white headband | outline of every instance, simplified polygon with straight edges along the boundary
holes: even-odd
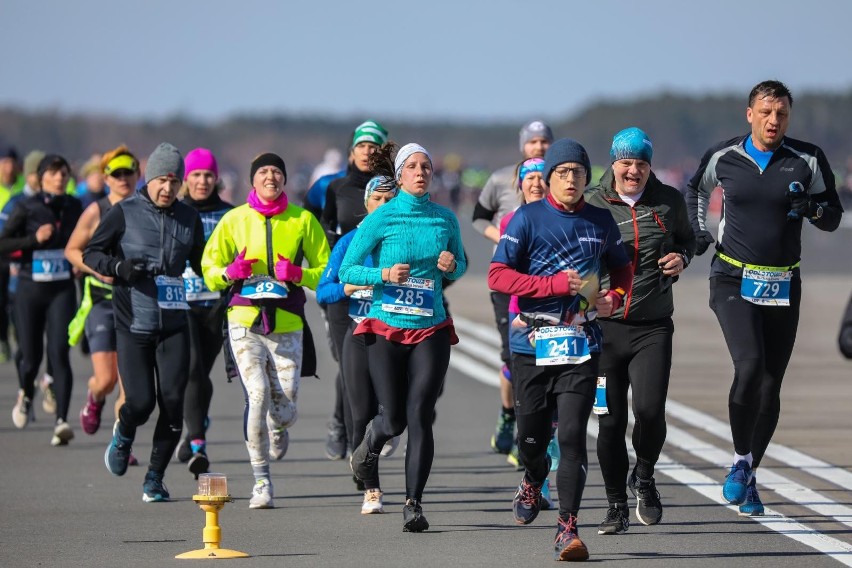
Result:
[[[427,150],[418,144],[416,143],[409,143],[400,148],[395,158],[394,162],[395,176],[399,181],[401,172],[406,160],[412,155],[416,153],[422,153],[426,155],[431,165],[432,162],[431,157]]]

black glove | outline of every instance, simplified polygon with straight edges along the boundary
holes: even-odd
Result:
[[[787,215],[788,220],[796,220],[806,218],[811,219],[817,217],[819,204],[812,200],[808,195],[803,193],[799,194],[790,193],[788,196],[790,209]]]
[[[147,261],[141,258],[124,259],[118,263],[115,268],[116,276],[124,280],[129,283],[132,283],[145,276],[148,275],[147,265]]]
[[[700,230],[695,233],[696,243],[696,255],[700,255],[704,254],[707,250],[715,241],[712,235],[709,231],[705,230]]]

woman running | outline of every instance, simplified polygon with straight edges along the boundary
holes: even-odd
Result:
[[[428,152],[419,144],[406,144],[389,160],[396,145],[388,143],[374,155],[374,163],[383,163],[390,168],[401,191],[396,198],[363,221],[344,258],[340,272],[341,282],[357,285],[373,285],[374,293],[368,317],[359,324],[354,333],[363,334],[369,358],[369,370],[378,400],[383,409],[368,425],[363,441],[354,451],[351,458],[353,472],[369,490],[379,488],[378,457],[385,443],[408,428],[408,443],[406,457],[406,503],[403,509],[403,531],[420,532],[430,527],[421,508],[422,495],[430,472],[434,453],[432,426],[433,414],[449,362],[450,346],[458,341],[443,304],[443,278],[456,279],[463,275],[467,266],[457,219],[451,211],[432,202],[428,190],[433,174],[432,160]],[[372,267],[363,266],[368,256],[372,259]]]
[[[286,452],[289,442],[289,428],[295,423],[297,416],[297,397],[301,376],[314,374],[316,361],[313,343],[304,315],[305,294],[303,286],[316,287],[328,261],[329,247],[321,226],[310,212],[289,202],[284,189],[287,179],[285,164],[281,156],[267,152],[254,159],[251,165],[250,178],[253,188],[246,203],[226,213],[210,236],[202,261],[205,285],[212,291],[230,290],[232,294],[227,315],[229,339],[245,394],[244,433],[255,481],[249,508],[273,508],[273,488],[270,477],[269,458],[280,460]],[[307,259],[310,268],[301,268],[303,257]]]
[[[64,249],[83,209],[79,200],[65,193],[70,173],[69,163],[60,155],[47,155],[38,164],[37,171],[41,191],[18,202],[0,233],[0,255],[20,250],[17,296],[14,305],[17,337],[19,342],[20,358],[17,366],[20,390],[12,415],[14,426],[24,428],[33,417],[32,403],[35,380],[44,354],[46,333],[47,356],[52,373],[56,399],[56,419],[51,446],[65,445],[75,436],[67,420],[73,379],[69,355],[68,328],[77,307],[76,290]]]
[[[360,286],[342,283],[339,279],[339,269],[350,243],[357,233],[357,227],[339,239],[332,250],[328,265],[317,289],[317,301],[332,306],[342,305],[346,310],[351,323],[348,331],[343,339],[340,364],[344,385],[344,395],[350,409],[352,430],[350,440],[352,449],[358,446],[363,439],[367,424],[378,413],[378,405],[369,372],[366,346],[363,334],[353,335],[355,328],[369,311],[372,298],[372,286]],[[364,204],[368,215],[391,200],[399,192],[394,179],[386,176],[376,176],[369,181],[364,192]],[[361,490],[365,491],[361,514],[384,513],[381,488],[368,489],[362,486]],[[367,266],[372,266],[369,256],[365,261]],[[355,478],[357,485],[361,481]]]

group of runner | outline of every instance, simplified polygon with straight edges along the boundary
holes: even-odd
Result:
[[[20,281],[15,302],[19,394],[11,418],[18,429],[32,421],[35,384],[45,348],[56,400],[52,445],[66,445],[75,435],[68,421],[72,381],[69,348],[85,336],[94,366],[79,423],[88,435],[98,431],[107,396],[117,385],[122,392],[104,464],[114,476],[126,473],[137,431],[159,407],[143,494],[144,501],[169,500],[163,474],[173,454],[196,476],[209,470],[206,437],[212,393],[211,369],[223,349],[228,376],[239,377],[245,393],[244,434],[254,479],[250,508],[274,507],[270,461],[283,459],[296,418],[300,377],[316,374],[316,352],[305,314],[306,288],[314,289],[327,317],[332,350],[340,366],[326,452],[331,460],[349,456],[353,479],[363,493],[362,514],[384,512],[378,466],[407,428],[403,531],[420,532],[429,528],[421,503],[435,453],[432,426],[456,334],[443,297],[444,287],[464,274],[468,264],[455,214],[431,201],[432,155],[420,144],[395,145],[379,122],[365,121],[352,132],[348,170],[329,184],[320,218],[288,200],[286,164],[276,153],[263,153],[251,161],[247,202],[235,207],[219,198],[217,158],[202,147],[183,155],[173,145],[161,143],[148,158],[141,190],[139,159],[124,145],[106,153],[98,164],[110,192],[86,207],[64,191],[72,169],[62,156],[46,155],[38,161],[34,191],[15,202],[0,233],[0,255],[14,255]],[[755,473],[778,422],[780,385],[795,341],[801,292],[799,264],[803,220],[827,232],[837,228],[842,213],[829,164],[818,146],[786,137],[793,95],[778,81],[764,81],[750,92],[746,113],[752,131],[710,148],[683,195],[653,175],[653,142],[643,130],[631,126],[613,135],[609,168],[591,189],[591,159],[580,141],[557,139],[541,120],[526,124],[520,132],[521,162],[493,174],[472,214],[474,227],[497,245],[487,274],[497,327],[503,340],[499,420],[490,444],[524,472],[511,506],[516,523],[526,525],[550,504],[548,473],[556,470],[559,510],[553,550],[556,560],[586,560],[590,554],[578,534],[578,517],[588,469],[586,430],[592,410],[600,417],[597,451],[609,505],[598,534],[623,534],[630,526],[627,489],[636,497],[636,519],[647,526],[659,523],[664,511],[653,473],[666,437],[665,408],[673,352],[673,285],[695,256],[716,243],[710,278],[711,306],[719,320],[736,370],[728,401],[735,453],[722,495],[745,515],[763,515]],[[716,238],[707,223],[708,201],[715,187],[723,187],[722,218]],[[625,438],[632,390],[634,468],[630,470]],[[83,275],[79,307],[74,280]]]

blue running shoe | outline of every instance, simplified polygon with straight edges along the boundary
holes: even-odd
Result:
[[[746,498],[747,489],[752,477],[752,469],[746,460],[740,460],[736,464],[732,465],[730,471],[725,480],[722,490],[722,495],[724,500],[731,504],[738,505],[742,504]]]
[[[491,439],[491,446],[494,452],[504,454],[508,454],[511,452],[515,438],[515,431],[516,421],[515,416],[507,414],[501,410],[495,430],[495,432]]]
[[[513,500],[513,515],[516,523],[522,525],[527,525],[534,521],[542,508],[541,487],[531,484],[524,476]]]
[[[551,496],[550,488],[549,479],[546,479],[543,484],[541,488],[541,510],[550,510],[554,508],[554,504],[553,500]]]
[[[143,485],[143,502],[161,502],[170,500],[170,495],[163,482],[163,474],[149,470],[146,475]]]
[[[551,460],[550,467],[550,471],[557,471],[560,459],[560,450],[557,438],[556,439],[555,433],[551,438],[547,448],[547,454]]]
[[[761,501],[756,485],[756,476],[752,476],[752,480],[747,487],[745,501],[739,505],[739,516],[764,516],[764,507]]]
[[[119,431],[119,421],[116,421],[113,430],[113,437],[109,445],[106,450],[104,458],[107,469],[114,475],[119,476],[123,476],[126,472],[131,455],[131,447],[133,440],[122,436]]]

